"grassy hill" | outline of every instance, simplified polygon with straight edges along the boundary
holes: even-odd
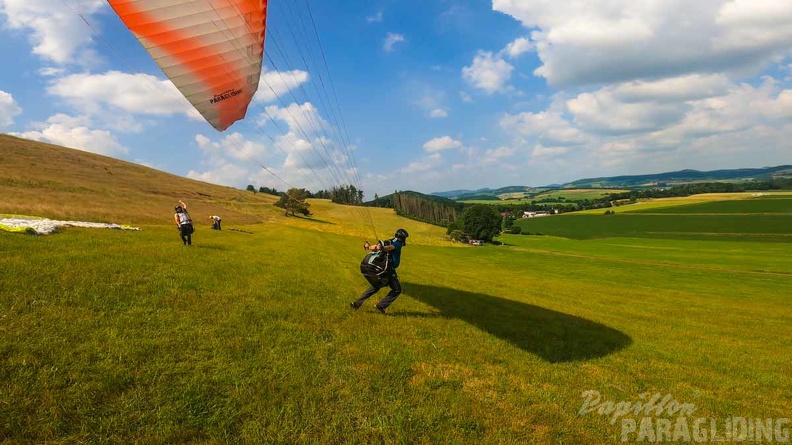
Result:
[[[278,197],[210,184],[177,176],[139,165],[87,152],[27,140],[0,134],[0,193],[3,199],[0,205],[0,213],[40,216],[59,219],[132,224],[169,223],[172,219],[173,209],[179,199],[185,200],[194,219],[208,218],[209,214],[219,214],[227,220],[245,224],[270,220],[279,213],[272,205]]]
[[[686,239],[613,235],[602,238],[504,235],[505,246],[470,247],[448,244],[443,229],[398,217],[389,209],[353,208],[312,200],[313,219],[286,217],[263,196],[186,180],[85,153],[50,147],[47,156],[34,156],[39,144],[0,146],[0,193],[38,197],[39,208],[26,207],[26,200],[0,201],[0,213],[31,213],[44,216],[77,215],[84,219],[117,218],[142,225],[140,232],[69,228],[48,237],[0,232],[0,442],[16,443],[544,443],[596,444],[620,441],[620,423],[595,412],[580,415],[584,391],[598,391],[603,400],[637,402],[641,393],[668,395],[679,402],[696,404],[695,418],[716,419],[722,436],[724,418],[735,416],[758,419],[788,417],[792,361],[787,345],[792,332],[788,295],[792,295],[792,250],[783,242]],[[358,270],[364,238],[388,236],[398,226],[411,232],[399,271],[404,291],[386,316],[373,310],[373,300],[356,312],[347,305],[367,287]],[[170,223],[173,201],[180,196],[196,207],[227,212],[247,233],[197,228],[192,247],[183,247]],[[120,209],[114,195],[103,196],[103,186],[124,190],[125,206],[140,213]],[[734,212],[734,203],[700,210]],[[778,203],[741,209],[778,211]],[[6,159],[15,159],[17,171],[10,177]],[[569,228],[585,235],[592,230],[585,224]],[[60,171],[71,165],[81,176]],[[32,158],[14,152],[34,152]]]

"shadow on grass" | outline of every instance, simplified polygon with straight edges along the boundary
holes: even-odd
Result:
[[[586,319],[528,304],[493,296],[447,288],[411,283],[404,283],[405,294],[425,303],[439,310],[442,317],[460,319],[543,359],[552,363],[588,360],[608,355],[629,346],[632,342],[631,338],[620,331]],[[437,316],[433,314],[425,314],[426,317]]]
[[[319,219],[318,219],[311,217],[306,217],[298,215],[297,214],[289,217],[293,217],[298,218],[305,221],[318,223],[323,224],[336,225],[336,223]]]
[[[232,249],[230,249],[226,246],[222,245],[210,244],[197,244],[197,242],[194,246],[200,249],[218,250],[221,251],[229,251]]]

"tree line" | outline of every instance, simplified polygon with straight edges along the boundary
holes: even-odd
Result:
[[[411,192],[395,192],[392,196],[392,207],[398,214],[403,216],[408,215],[412,217],[429,223],[446,227],[457,219],[458,211],[464,206],[460,203],[455,203],[448,199]]]

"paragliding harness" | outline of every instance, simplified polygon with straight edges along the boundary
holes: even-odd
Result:
[[[184,236],[191,235],[194,231],[192,220],[186,210],[178,206],[177,213],[179,221],[179,227],[180,233]],[[178,209],[182,209],[180,212]]]
[[[375,287],[382,287],[388,284],[390,280],[391,270],[391,257],[389,252],[382,250],[382,248],[392,243],[391,239],[377,242],[380,246],[380,250],[370,251],[364,258],[361,263],[360,268],[362,274],[371,285]]]

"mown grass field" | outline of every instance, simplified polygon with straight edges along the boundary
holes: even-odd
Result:
[[[656,209],[651,209],[636,211],[636,213],[686,214],[792,214],[792,195],[776,195],[778,196],[760,197],[751,199],[707,202],[703,203],[681,206],[667,207]]]
[[[312,203],[313,219],[284,217],[278,209],[234,203],[239,218],[225,218],[222,233],[199,221],[193,247],[183,247],[170,221],[170,208],[148,212],[139,232],[71,228],[46,237],[0,233],[0,441],[11,443],[536,443],[594,444],[618,442],[621,427],[598,413],[579,414],[583,391],[597,390],[604,400],[635,402],[643,392],[669,394],[677,401],[696,405],[695,417],[789,418],[792,396],[792,311],[792,252],[781,229],[775,242],[629,237],[578,240],[544,236],[503,236],[504,246],[467,247],[446,242],[443,229],[400,218],[381,208],[367,213],[319,200]],[[347,305],[367,287],[358,270],[362,240],[388,236],[398,226],[411,232],[399,272],[405,290],[386,316],[373,310],[373,300],[355,313]],[[199,206],[203,185],[182,184],[182,193],[193,194]],[[42,213],[55,212],[58,201],[41,194]],[[97,209],[118,223],[120,210],[109,206]],[[19,206],[3,202],[0,213],[22,213]],[[575,215],[535,220],[573,220]]]
[[[613,194],[626,192],[630,190],[618,189],[565,189],[561,190],[554,190],[541,193],[536,195],[531,199],[545,199],[549,198],[556,199],[563,197],[569,201],[579,201],[587,199],[591,200],[601,198]]]
[[[747,194],[739,194],[740,199],[719,200],[716,194],[706,201],[684,198],[673,200],[660,200],[613,208],[618,213],[604,216],[604,210],[578,212],[554,217],[523,219],[516,222],[525,234],[542,234],[577,239],[624,237],[746,241],[778,242],[785,243],[792,242],[792,199],[792,195],[782,194],[754,197]]]
[[[736,201],[750,200],[758,198],[763,200],[770,199],[781,199],[792,198],[792,192],[786,191],[774,191],[770,192],[753,193],[751,192],[739,193],[716,193],[693,195],[686,197],[660,198],[641,200],[635,203],[612,207],[607,209],[617,213],[628,213],[675,207],[679,209],[687,205],[707,203],[715,201],[720,202],[738,200]],[[576,212],[577,215],[586,214],[594,214],[599,215],[603,214],[606,209],[592,209]]]
[[[512,199],[486,200],[464,200],[458,201],[467,204],[474,204],[497,205],[522,205],[528,203],[530,203],[530,199],[526,198],[520,198],[518,199]]]
[[[581,201],[587,199],[594,199],[601,198],[610,194],[625,192],[629,190],[613,189],[567,189],[563,190],[553,190],[540,193],[533,196],[525,196],[525,192],[499,195],[499,200],[467,200],[459,201],[467,204],[510,205],[520,205],[531,201],[551,198],[556,199],[564,197],[567,202],[555,202],[546,204],[561,205],[575,205],[570,201]]]
[[[328,442],[609,443],[620,432],[601,415],[578,416],[582,390],[595,389],[611,400],[633,400],[644,391],[658,391],[698,405],[701,416],[781,416],[788,412],[792,359],[784,344],[792,333],[788,303],[790,275],[748,272],[755,266],[723,263],[717,271],[688,249],[681,260],[666,256],[663,264],[597,248],[592,256],[574,246],[521,244],[550,238],[512,236],[508,247],[458,248],[409,244],[400,273],[405,291],[386,317],[374,312],[370,304],[354,313],[346,305],[366,286],[356,269],[361,253],[360,238],[276,224],[245,226],[252,234],[198,229],[192,249],[183,247],[171,227],[150,226],[139,232],[69,229],[47,238],[0,233],[2,295],[0,433],[8,441],[55,442],[182,442],[313,443]],[[791,263],[788,250],[777,250],[777,265],[761,266],[782,273]]]

